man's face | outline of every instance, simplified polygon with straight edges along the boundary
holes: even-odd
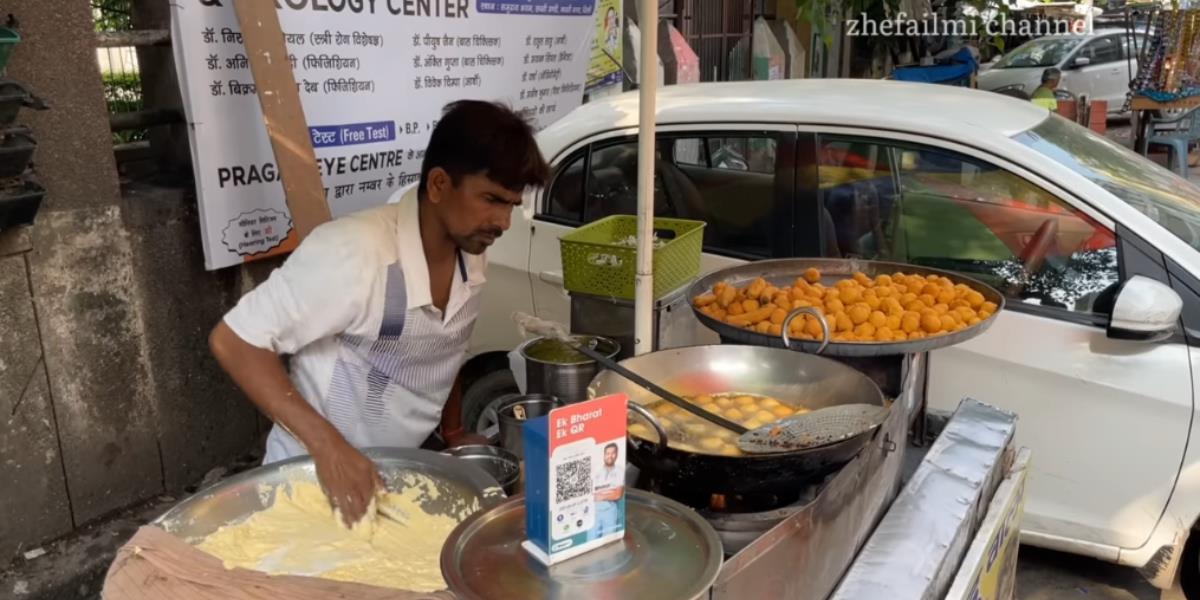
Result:
[[[613,447],[606,447],[604,454],[604,462],[606,466],[611,467],[615,465],[618,457],[618,453],[617,448]]]
[[[1052,90],[1056,90],[1059,86],[1060,82],[1060,78],[1055,78],[1050,80],[1045,84],[1048,89]]]
[[[481,174],[465,175],[456,186],[448,173],[438,167],[429,172],[428,197],[450,236],[461,250],[470,254],[481,254],[510,227],[512,210],[523,202],[521,193],[505,188]]]

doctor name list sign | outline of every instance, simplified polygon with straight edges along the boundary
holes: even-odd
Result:
[[[277,59],[292,68],[324,186],[323,194],[334,217],[385,203],[394,192],[417,181],[425,146],[445,104],[460,99],[500,100],[527,116],[541,129],[581,104],[594,28],[594,0],[275,0],[288,54]],[[191,136],[206,268],[212,270],[289,251],[297,244],[234,7],[233,0],[179,0],[171,3],[173,48]]]

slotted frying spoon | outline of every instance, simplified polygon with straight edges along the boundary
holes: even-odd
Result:
[[[825,408],[779,420],[743,434],[738,441],[738,449],[749,454],[764,454],[809,449],[852,438],[878,427],[885,421],[889,411],[887,407],[869,404],[845,404]]]

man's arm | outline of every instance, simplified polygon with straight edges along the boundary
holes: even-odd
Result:
[[[465,425],[462,421],[462,380],[461,370],[454,382],[447,401],[442,413],[440,428],[441,435],[448,447],[472,444],[488,444],[488,440],[482,436],[467,431]]]
[[[300,394],[290,380],[278,355],[271,351],[251,345],[239,336],[222,320],[213,330],[209,339],[211,351],[222,367],[249,398],[262,412],[297,438],[314,458],[320,483],[349,526],[362,517],[381,482],[374,464],[350,445],[331,423],[318,413]]]
[[[596,493],[596,499],[603,501],[619,501],[623,495],[624,486],[616,486],[604,489]]]

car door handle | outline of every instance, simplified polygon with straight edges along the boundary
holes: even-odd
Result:
[[[556,285],[563,285],[564,281],[563,275],[561,272],[551,271],[543,271],[539,273],[539,279],[544,282]]]

